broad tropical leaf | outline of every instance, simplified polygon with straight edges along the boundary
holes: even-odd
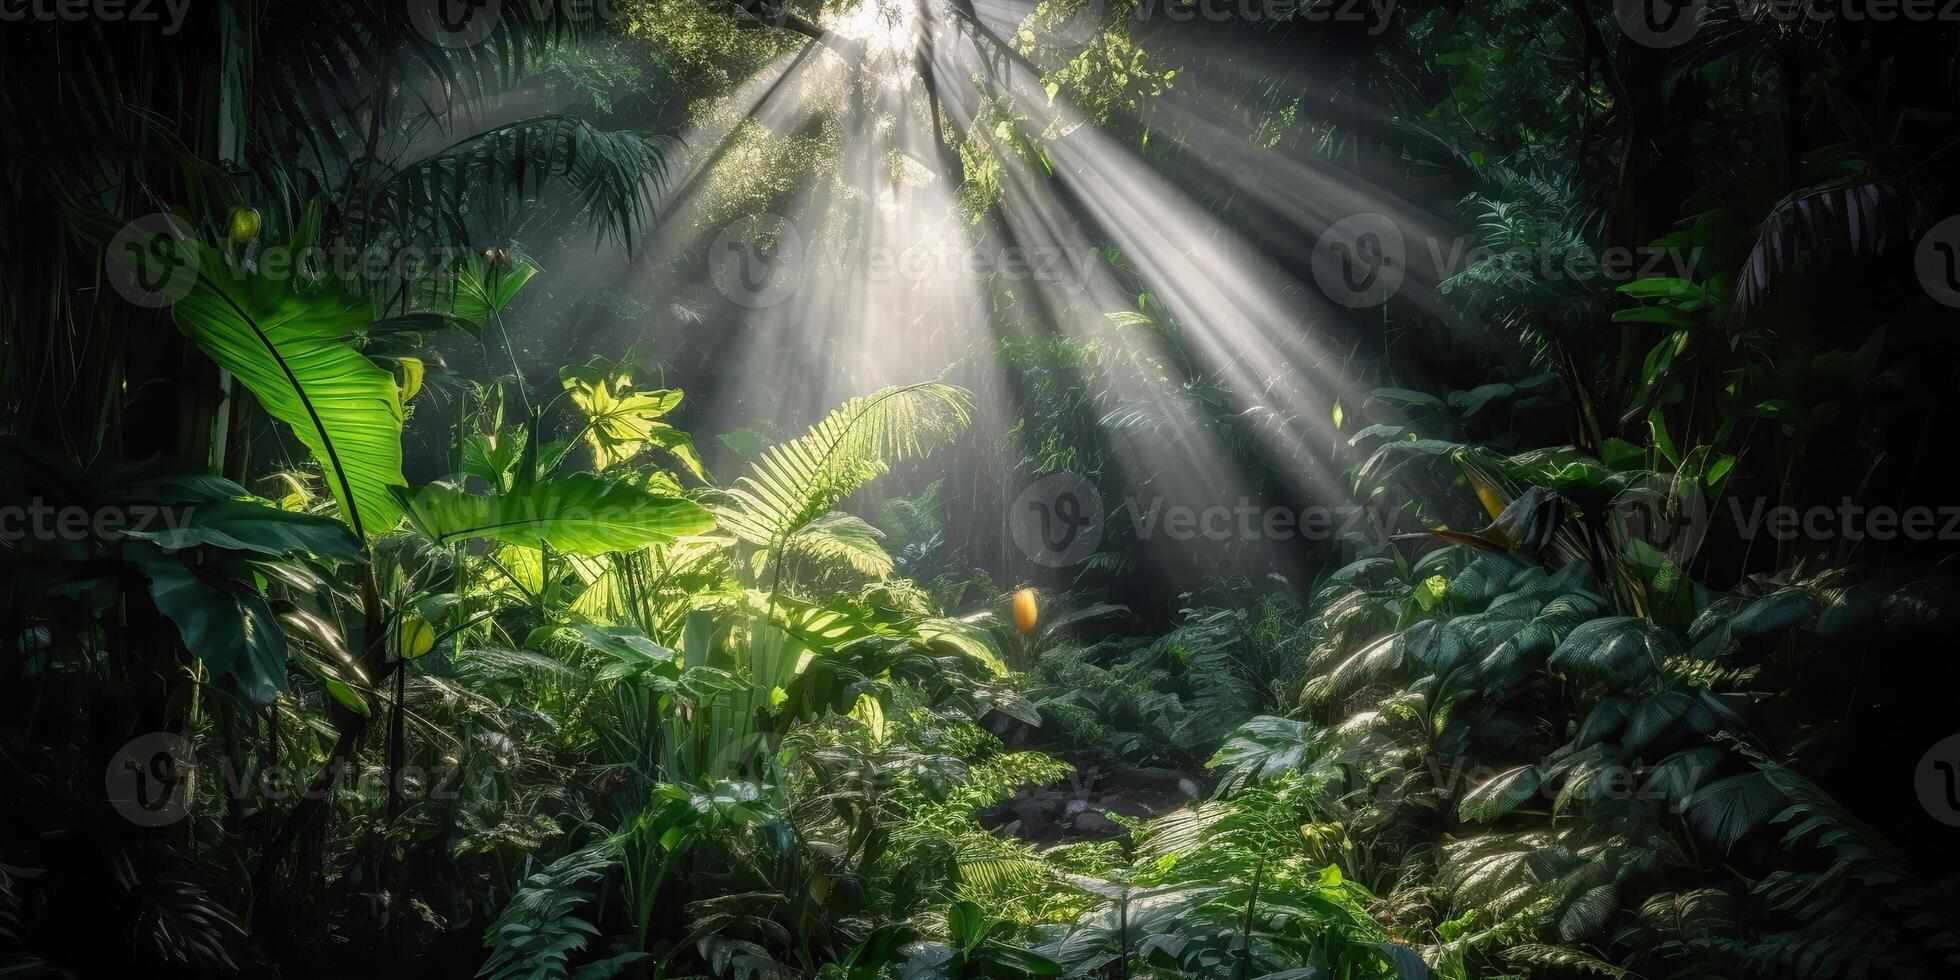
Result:
[[[440,544],[471,538],[485,538],[533,548],[543,543],[561,551],[588,556],[643,547],[705,532],[713,526],[713,518],[705,508],[682,497],[652,495],[630,484],[612,483],[587,474],[575,474],[499,495],[479,496],[441,485],[396,489],[396,495],[416,530]]]
[[[1207,763],[1208,768],[1221,770],[1221,787],[1229,790],[1308,766],[1324,750],[1327,737],[1325,731],[1300,721],[1272,716],[1258,716],[1240,726]]]
[[[1748,772],[1720,779],[1700,787],[1686,799],[1683,809],[1684,820],[1703,838],[1725,850],[1731,847],[1747,833],[1768,821],[1785,804],[1785,798],[1762,772]]]
[[[634,391],[630,374],[622,372],[610,373],[591,367],[568,367],[560,370],[561,382],[588,420],[585,437],[592,449],[597,471],[632,458],[649,444],[673,454],[696,478],[708,483],[708,476],[688,434],[659,420],[680,404],[684,393],[674,389]]]
[[[167,555],[138,555],[136,560],[150,580],[150,593],[158,609],[176,625],[186,647],[200,658],[216,678],[229,678],[253,704],[272,705],[277,692],[287,690],[286,671],[287,641],[270,606],[261,595],[244,584],[251,571],[243,561],[207,562],[196,569]]]
[[[324,479],[350,526],[360,535],[384,534],[396,524],[401,514],[389,488],[402,485],[402,409],[396,379],[349,344],[373,323],[372,303],[330,280],[317,295],[299,295],[292,279],[232,267],[219,251],[192,244],[199,252],[197,283],[171,310],[181,332],[249,389],[269,414],[291,426],[322,468]]]
[[[227,499],[200,503],[186,509],[186,517],[180,526],[128,531],[129,536],[147,539],[166,549],[181,549],[204,545],[277,557],[296,552],[354,562],[361,558],[361,543],[348,532],[347,526],[330,518],[288,511],[250,500]]]
[[[1676,646],[1665,632],[1635,617],[1604,617],[1586,622],[1571,631],[1547,661],[1547,668],[1582,681],[1619,684],[1650,675]]]
[[[448,298],[449,314],[479,328],[494,314],[501,313],[539,270],[535,264],[523,260],[503,269],[504,263],[495,263],[481,259],[473,259],[459,273],[454,285],[454,295]]]
[[[1459,804],[1459,814],[1465,821],[1490,822],[1516,809],[1537,794],[1541,785],[1541,778],[1535,766],[1526,765],[1494,776],[1464,795]]]

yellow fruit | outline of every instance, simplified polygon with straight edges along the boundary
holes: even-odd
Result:
[[[400,623],[396,636],[396,655],[402,659],[414,659],[427,653],[435,646],[436,636],[433,628],[423,617],[410,615]]]
[[[1038,623],[1038,609],[1036,593],[1034,589],[1022,589],[1017,592],[1013,600],[1013,616],[1016,627],[1024,634],[1032,633]]]
[[[228,236],[232,245],[242,247],[255,243],[260,236],[262,221],[260,213],[254,209],[239,207],[234,207],[230,212]]]

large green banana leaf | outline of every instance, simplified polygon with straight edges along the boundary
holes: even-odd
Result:
[[[406,483],[401,471],[403,414],[395,379],[348,343],[373,323],[372,304],[331,279],[318,292],[305,296],[294,288],[295,277],[234,267],[217,251],[200,246],[199,277],[194,289],[172,308],[178,328],[211,358],[235,376],[272,416],[288,424],[316,459],[346,521],[360,535],[382,534],[395,526],[401,514],[388,487]]]
[[[430,539],[443,543],[471,538],[484,538],[536,548],[542,543],[564,552],[587,556],[630,550],[706,532],[715,524],[707,509],[684,497],[650,494],[630,484],[613,483],[588,474],[574,474],[503,494],[483,497],[440,485],[395,489],[396,497],[414,527]]]

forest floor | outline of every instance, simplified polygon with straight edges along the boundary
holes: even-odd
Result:
[[[1058,784],[1020,786],[1013,797],[979,811],[981,825],[997,833],[1008,834],[1043,847],[1069,842],[1121,838],[1129,833],[1112,815],[1138,820],[1153,819],[1195,804],[1209,793],[1207,775],[1169,768],[1139,767],[1088,754],[1063,752],[1055,754],[1075,767],[1076,772]]]

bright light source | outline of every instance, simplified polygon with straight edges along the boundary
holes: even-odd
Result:
[[[889,85],[901,84],[911,76],[916,48],[915,27],[917,20],[915,0],[860,0],[825,19],[825,28],[864,46],[864,67]]]

